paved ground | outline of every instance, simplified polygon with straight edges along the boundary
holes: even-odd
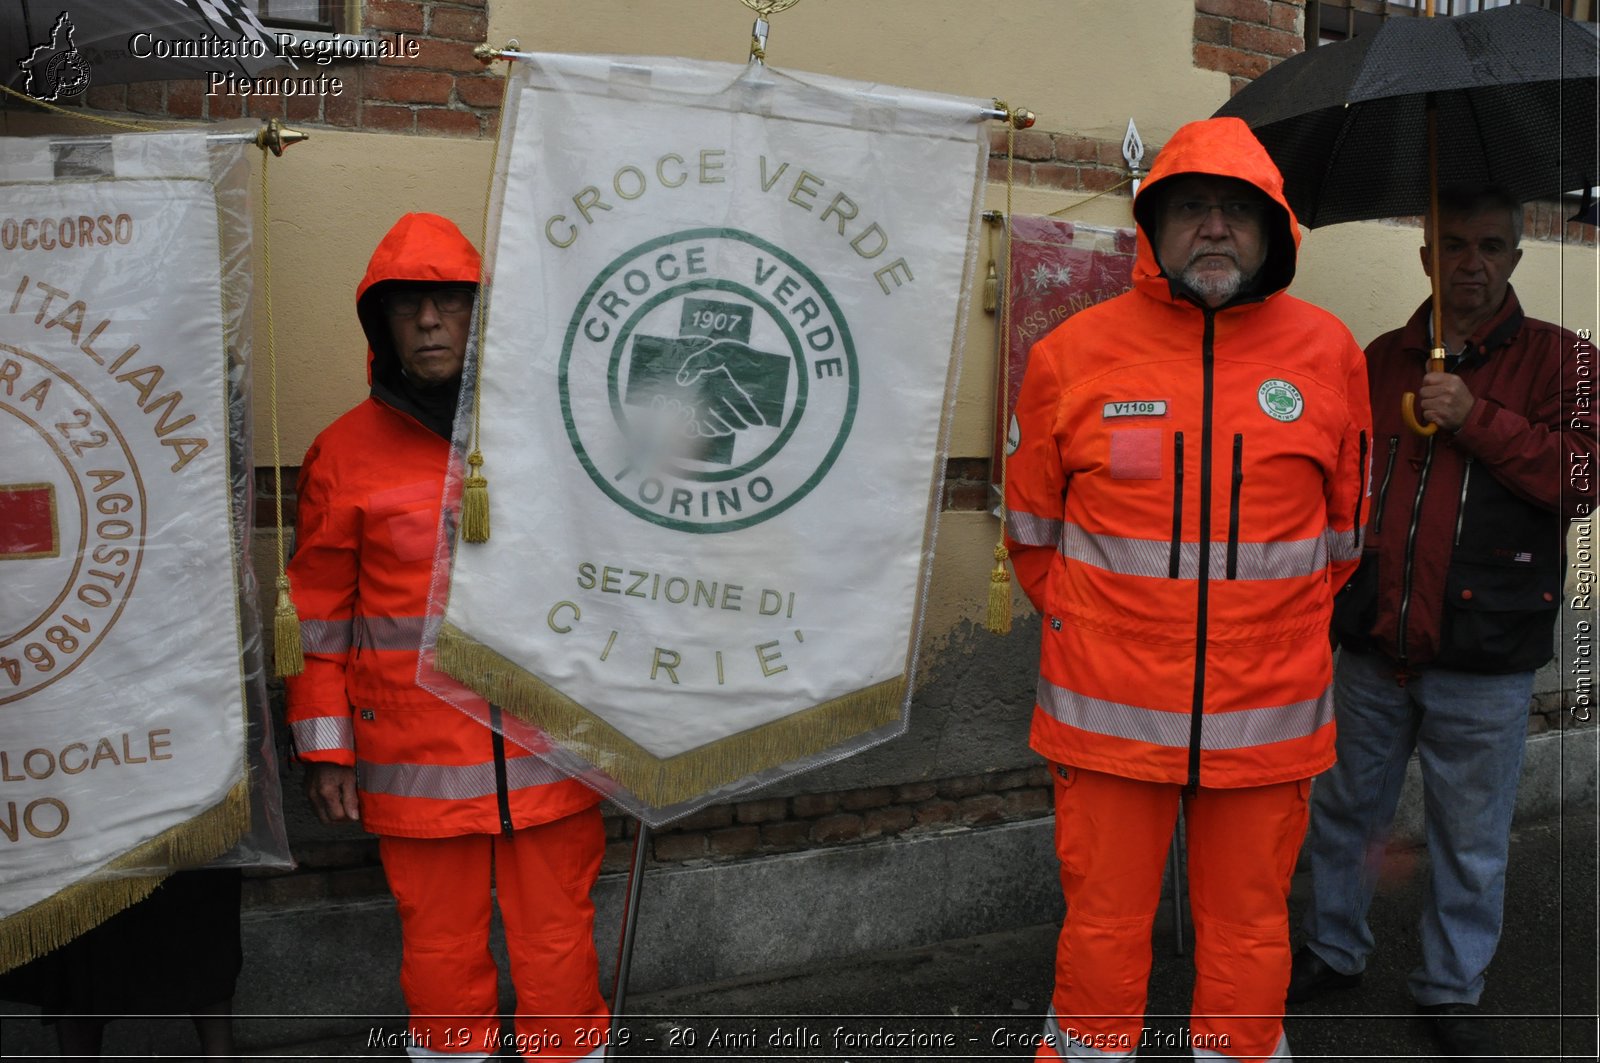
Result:
[[[825,968],[635,996],[627,1000],[626,1043],[613,1058],[871,1060],[875,1059],[1025,1059],[1050,989],[1054,926],[1042,926],[900,952],[871,954]],[[1505,934],[1483,1002],[1510,1058],[1544,1060],[1597,1058],[1597,818],[1592,810],[1518,828],[1514,839]],[[1404,978],[1416,959],[1414,921],[1427,868],[1424,852],[1392,853],[1371,922],[1381,945],[1362,986],[1296,1010],[1287,1025],[1297,1059],[1393,1060],[1438,1058],[1426,1032],[1412,1016]],[[1176,954],[1168,905],[1155,934],[1148,1042],[1140,1059],[1188,1059],[1183,1022],[1192,978],[1188,957]],[[274,1046],[254,1058],[394,1058],[401,1051],[373,1046],[375,1038],[404,1029],[401,1019],[350,1017],[349,1036],[318,1042],[274,1045],[272,1016],[240,1016],[238,1022],[241,1043]],[[182,1020],[123,1020],[113,1025],[108,1049],[140,1054],[192,1052],[193,1037]],[[1304,875],[1294,886],[1297,903],[1306,895]],[[0,1025],[11,1029],[33,1020],[11,1018]]]
[[[790,977],[653,994],[630,1005],[637,1056],[689,1058],[778,1057],[862,1060],[881,1058],[1012,1058],[1028,1054],[1024,1042],[1039,1029],[1037,1015],[1050,987],[1055,927],[1041,927],[889,955],[867,957],[845,969],[793,973]],[[1596,1059],[1596,818],[1591,812],[1517,830],[1513,848],[1506,929],[1483,1002],[1509,1056],[1530,1059]],[[1405,980],[1418,955],[1413,928],[1426,868],[1425,854],[1413,850],[1392,857],[1371,922],[1381,946],[1362,986],[1296,1010],[1287,1023],[1296,1059],[1433,1059],[1435,1050],[1428,1034],[1412,1015]],[[1177,955],[1169,918],[1156,931],[1149,1011],[1151,1032],[1140,1059],[1189,1059],[1182,1039],[1192,976],[1189,958]],[[875,1049],[858,1035],[881,1032],[899,1040],[947,1038],[948,1048]],[[809,1052],[767,1051],[772,1036],[815,1037]],[[757,1050],[737,1050],[740,1034],[756,1032]],[[721,1034],[736,1050],[715,1051],[709,1042]],[[1307,880],[1299,875],[1294,892],[1303,901]]]

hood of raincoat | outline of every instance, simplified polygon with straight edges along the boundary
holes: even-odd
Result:
[[[376,247],[356,294],[358,316],[368,340],[368,382],[392,392],[401,392],[401,368],[382,306],[382,294],[386,288],[407,283],[438,284],[479,284],[481,267],[480,255],[454,223],[438,215],[427,213],[408,213],[398,220]]]
[[[1166,182],[1180,174],[1201,173],[1246,181],[1266,195],[1272,206],[1265,220],[1267,255],[1252,285],[1228,304],[1256,301],[1286,289],[1293,278],[1300,235],[1298,223],[1284,196],[1282,175],[1260,142],[1241,119],[1226,117],[1193,122],[1182,126],[1162,148],[1134,200],[1133,210],[1138,229],[1136,261],[1133,276],[1136,288],[1158,298],[1171,299],[1181,298],[1174,279],[1167,277],[1156,260],[1156,230]]]

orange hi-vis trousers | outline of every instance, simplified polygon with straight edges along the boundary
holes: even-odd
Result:
[[[1132,1059],[1142,1040],[1150,968],[1152,927],[1182,788],[1055,765],[1056,846],[1067,910],[1058,944],[1052,1007],[1036,1059]],[[1190,1036],[1195,1059],[1255,1061],[1290,1059],[1281,1021],[1291,964],[1287,903],[1291,877],[1308,821],[1309,779],[1273,785],[1233,789],[1201,788],[1185,800],[1190,908],[1194,927],[1196,976],[1191,1008]]]
[[[380,856],[400,914],[403,950],[401,984],[410,1013],[408,1054],[418,1059],[444,1055],[459,1059],[488,1058],[505,1048],[554,1063],[604,1056],[610,1014],[599,992],[591,894],[604,852],[604,833],[598,806],[572,815],[505,835],[477,834],[435,839],[380,837]],[[489,948],[491,906],[498,897],[517,1002],[513,1037],[501,1033],[497,968]]]

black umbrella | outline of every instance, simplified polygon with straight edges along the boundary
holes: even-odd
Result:
[[[1427,18],[1388,18],[1376,33],[1312,49],[1284,61],[1237,94],[1215,113],[1240,118],[1250,125],[1284,175],[1285,194],[1298,218],[1309,227],[1398,215],[1435,214],[1438,183],[1498,185],[1520,200],[1548,197],[1595,184],[1597,100],[1600,53],[1594,33],[1550,10],[1518,5],[1435,19],[1429,2]],[[1406,422],[1417,434],[1432,435],[1438,426],[1419,424],[1414,415],[1414,395],[1407,393],[1402,404]],[[1437,253],[1434,262],[1434,336],[1441,337]],[[1445,353],[1439,345],[1430,354],[1429,371],[1443,370]]]
[[[1440,18],[1391,17],[1373,34],[1318,47],[1287,59],[1242,90],[1215,113],[1246,120],[1283,173],[1287,198],[1301,222],[1312,227],[1356,220],[1427,213],[1429,199],[1427,108],[1431,96],[1437,108],[1438,173],[1449,184],[1497,184],[1521,200],[1544,198],[1596,183],[1597,72],[1600,56],[1595,33],[1552,11],[1523,4]]]

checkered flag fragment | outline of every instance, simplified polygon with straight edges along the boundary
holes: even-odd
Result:
[[[230,39],[251,39],[258,40],[270,47],[274,44],[273,39],[254,11],[244,6],[241,0],[179,0],[185,6],[199,15]]]

